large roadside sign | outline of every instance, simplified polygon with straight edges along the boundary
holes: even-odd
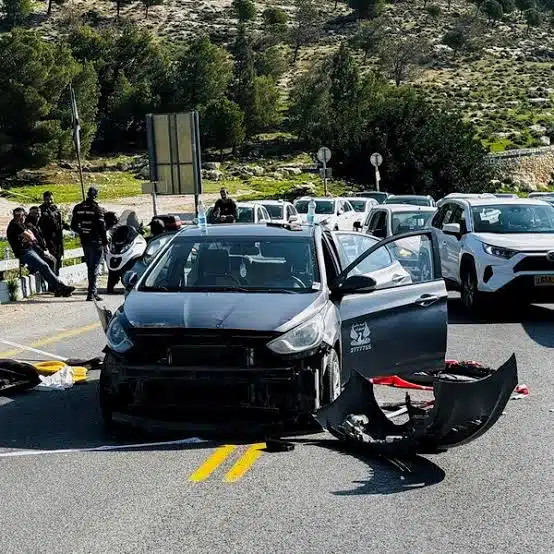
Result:
[[[151,183],[143,185],[143,193],[156,193],[162,195],[198,195],[202,193],[201,158],[200,133],[198,111],[187,113],[151,114],[146,115],[146,123]]]

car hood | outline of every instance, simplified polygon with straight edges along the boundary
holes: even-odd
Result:
[[[320,303],[324,300],[322,292],[290,294],[284,293],[246,293],[224,292],[159,293],[132,291],[126,299],[124,306],[125,315],[131,325],[138,328],[157,327],[208,329],[229,329],[263,331],[285,331],[281,328],[289,322],[300,322],[321,308]]]
[[[474,233],[476,238],[485,243],[495,246],[525,251],[541,251],[554,250],[554,233],[544,233],[512,234],[478,233]]]

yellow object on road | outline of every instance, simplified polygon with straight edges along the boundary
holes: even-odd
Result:
[[[41,375],[51,375],[58,372],[66,366],[65,362],[57,361],[46,361],[42,362],[38,362],[33,364],[37,371]],[[70,366],[72,373],[74,383],[84,382],[87,379],[88,371],[85,367],[75,366]]]

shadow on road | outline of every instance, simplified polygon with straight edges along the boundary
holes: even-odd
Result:
[[[531,339],[542,346],[554,349],[554,305],[531,305],[520,307],[511,306],[505,307],[497,306],[486,311],[480,316],[471,316],[466,313],[460,300],[450,300],[448,307],[449,324],[471,324],[475,325],[490,324],[508,324],[519,323]]]
[[[398,462],[381,457],[370,457],[346,448],[338,440],[321,440],[312,442],[311,444],[334,451],[349,457],[353,457],[367,464],[371,475],[367,480],[352,482],[359,487],[350,490],[336,491],[331,494],[338,496],[365,495],[382,495],[399,493],[414,489],[419,489],[438,484],[444,480],[445,472],[435,464],[426,458],[418,456],[408,459],[403,459]]]

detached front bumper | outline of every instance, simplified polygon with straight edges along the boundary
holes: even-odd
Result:
[[[355,371],[343,392],[334,402],[318,411],[315,416],[321,426],[350,447],[372,454],[399,456],[444,452],[450,448],[469,443],[482,435],[494,425],[501,415],[517,383],[517,360],[513,355],[505,364],[485,378],[471,381],[437,377],[433,385],[435,398],[434,407],[426,410],[407,404],[409,420],[401,425],[394,424],[379,407],[373,393],[373,385]]]

